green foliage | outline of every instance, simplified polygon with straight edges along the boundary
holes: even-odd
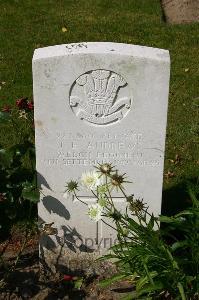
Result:
[[[92,220],[96,222],[100,220],[112,228],[116,230],[118,243],[111,247],[109,253],[99,260],[112,259],[117,266],[118,273],[111,278],[102,281],[100,286],[104,287],[122,279],[126,279],[132,282],[135,287],[135,291],[129,295],[129,299],[159,299],[166,295],[173,299],[191,300],[198,299],[199,283],[199,214],[198,185],[195,186],[189,185],[188,190],[190,197],[190,207],[170,217],[166,216],[155,217],[149,210],[143,200],[137,199],[132,195],[127,195],[125,191],[125,184],[128,182],[125,176],[121,174],[110,165],[104,164],[96,167],[96,171],[83,173],[81,179],[81,185],[91,192],[96,198],[96,204],[88,205],[77,196],[78,182],[74,188],[70,190],[81,203],[88,206],[88,215]],[[125,197],[126,201],[126,206],[124,210],[120,212],[112,196],[112,192],[116,190],[119,197]],[[103,206],[100,202],[103,197]],[[107,217],[111,222],[107,223]]]
[[[74,281],[74,287],[79,290],[80,289],[81,289],[83,282],[84,278],[82,277],[78,278]]]
[[[111,254],[104,257],[103,259],[115,258],[118,268],[118,279],[120,279],[120,275],[131,280],[131,276],[134,275],[132,282],[135,286],[136,290],[133,294],[129,295],[130,299],[144,299],[141,297],[152,297],[151,299],[159,299],[160,295],[169,295],[174,299],[198,299],[199,283],[199,201],[193,192],[189,187],[190,196],[192,203],[191,207],[171,217],[164,216],[160,216],[158,220],[146,210],[142,209],[139,213],[133,215],[137,217],[136,221],[127,214],[123,214],[120,220],[115,221],[116,227],[118,234],[119,243],[111,248]],[[128,236],[123,234],[123,227],[128,228]],[[104,285],[111,283],[111,279],[109,279],[101,284]],[[159,221],[167,226],[159,227]]]
[[[115,275],[108,279],[103,280],[100,282],[100,286],[104,288],[110,285],[115,282],[126,278],[127,277],[123,274],[119,274]]]
[[[32,203],[36,203],[39,198],[38,192],[36,188],[34,144],[34,131],[32,126],[33,116],[32,110],[28,111],[24,111],[19,108],[14,108],[8,112],[1,112],[0,117],[0,124],[2,120],[2,126],[6,126],[8,131],[14,130],[16,134],[16,143],[9,147],[5,145],[4,146],[0,145],[0,233],[2,237],[8,234],[13,224],[20,220],[22,220],[30,217],[33,208]],[[26,118],[20,118],[22,112]]]

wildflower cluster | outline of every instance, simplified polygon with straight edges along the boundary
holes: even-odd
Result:
[[[21,98],[16,100],[15,105],[11,106],[12,105],[5,105],[1,108],[1,112],[6,115],[5,116],[9,117],[8,116],[14,120],[16,120],[16,118],[21,119],[29,120],[30,118],[31,122],[33,122],[33,118],[32,114],[34,109],[34,105],[32,100],[28,100],[28,99],[26,96],[25,98]]]
[[[92,191],[96,190],[97,187],[102,183],[101,179],[99,175],[96,171],[90,171],[83,173],[81,177],[81,182],[84,187],[88,190],[94,190]]]
[[[113,166],[110,164],[107,163],[100,165],[96,168],[103,174],[111,175],[109,174],[111,174],[113,170]]]
[[[79,200],[82,204],[86,205],[88,209],[87,213],[91,220],[96,222],[100,221],[115,231],[117,239],[114,245],[110,248],[111,252],[100,259],[106,260],[110,258],[114,258],[118,269],[118,274],[112,278],[104,281],[103,284],[109,284],[120,278],[130,280],[136,288],[128,299],[145,299],[147,295],[151,298],[158,299],[163,296],[167,295],[173,299],[198,299],[198,272],[199,268],[198,251],[198,239],[199,235],[198,228],[198,216],[199,202],[192,193],[192,197],[194,206],[190,209],[171,217],[161,216],[159,218],[150,213],[149,208],[143,199],[138,198],[132,194],[127,194],[124,184],[128,183],[124,174],[119,173],[111,164],[107,164],[98,165],[94,171],[88,171],[82,174],[79,182],[72,180],[66,184],[66,194],[71,193],[75,195],[75,199]],[[84,197],[80,197],[76,194],[82,189],[86,189],[86,194],[90,193],[92,197],[92,204],[85,203]],[[169,226],[165,231],[161,229],[159,221],[164,222]],[[180,241],[175,234],[175,230],[181,232]],[[117,204],[119,198],[122,198],[122,206]],[[169,244],[164,241],[168,238]],[[181,250],[181,258],[178,257]],[[180,292],[181,298],[178,297]],[[115,195],[117,191],[117,198]]]
[[[66,191],[70,193],[71,192],[77,191],[78,189],[78,182],[72,180],[68,182],[66,186]]]
[[[19,110],[32,111],[34,108],[33,101],[29,101],[27,97],[25,98],[21,98],[16,100],[16,105]]]
[[[100,164],[96,166],[96,170],[88,171],[85,172],[81,175],[80,182],[72,180],[67,183],[65,192],[63,196],[64,198],[68,199],[70,194],[74,194],[76,199],[78,199],[77,192],[78,190],[85,189],[91,193],[92,197],[96,197],[96,203],[92,204],[87,204],[80,199],[79,200],[88,206],[88,215],[93,221],[97,222],[103,218],[103,216],[108,216],[115,220],[120,219],[121,215],[116,209],[111,195],[111,192],[115,187],[118,192],[119,190],[123,193],[123,189],[124,189],[123,185],[126,181],[125,178],[125,174],[118,174],[118,171],[110,164],[106,163],[104,164]]]
[[[125,181],[124,175],[126,174],[121,175],[120,176],[116,170],[116,174],[115,172],[111,177],[111,181],[112,185],[116,187],[117,189],[117,187],[121,187],[122,185]]]
[[[141,199],[136,199],[133,194],[131,195],[126,198],[127,202],[129,205],[129,209],[132,214],[137,216],[138,214],[142,214],[142,212],[147,210],[148,209],[146,205],[143,201],[143,199],[139,200]]]
[[[103,206],[102,206],[98,203],[94,204],[88,205],[88,214],[91,219],[97,222],[98,221],[101,219],[103,210]]]

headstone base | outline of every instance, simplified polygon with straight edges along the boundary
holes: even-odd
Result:
[[[99,257],[99,253],[94,252],[94,253],[83,253],[79,251],[77,253],[73,253],[69,250],[65,248],[65,249],[58,245],[55,250],[51,250],[45,249],[40,247],[40,261],[43,268],[47,271],[49,271],[54,274],[58,273],[66,274],[81,275],[88,276],[99,275],[110,273],[110,275],[116,272],[116,268],[112,261],[101,261],[97,260]]]

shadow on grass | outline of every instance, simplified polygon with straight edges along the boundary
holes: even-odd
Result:
[[[199,188],[198,189],[199,184],[198,179],[197,177],[189,179],[183,181],[179,184],[163,191],[162,198],[162,209],[161,214],[164,215],[170,216],[174,215],[180,211],[181,211],[191,206],[191,201],[188,189],[188,187],[192,187],[191,188],[195,193],[197,195]]]
[[[162,18],[161,17],[162,21],[162,22],[167,23],[167,20],[164,8],[162,1],[160,1],[160,4],[162,12],[161,16]]]

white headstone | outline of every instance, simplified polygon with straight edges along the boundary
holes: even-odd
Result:
[[[33,73],[36,140],[36,164],[38,175],[38,182],[41,187],[41,200],[38,207],[40,218],[46,223],[54,222],[54,226],[59,230],[56,240],[46,242],[46,247],[54,246],[61,236],[65,236],[65,245],[73,251],[79,250],[83,252],[90,248],[99,246],[99,239],[102,247],[109,248],[113,240],[109,240],[114,233],[102,223],[97,226],[89,219],[83,204],[77,201],[63,199],[66,181],[77,178],[84,172],[92,169],[98,163],[111,162],[122,173],[126,173],[133,184],[126,185],[126,193],[131,194],[143,199],[153,213],[157,216],[161,211],[161,203],[164,155],[168,97],[170,65],[169,53],[165,50],[133,45],[112,43],[79,43],[75,44],[59,45],[35,50],[33,61]],[[87,193],[81,195],[87,201]],[[94,243],[98,239],[98,246]],[[122,199],[120,205],[124,206]]]

